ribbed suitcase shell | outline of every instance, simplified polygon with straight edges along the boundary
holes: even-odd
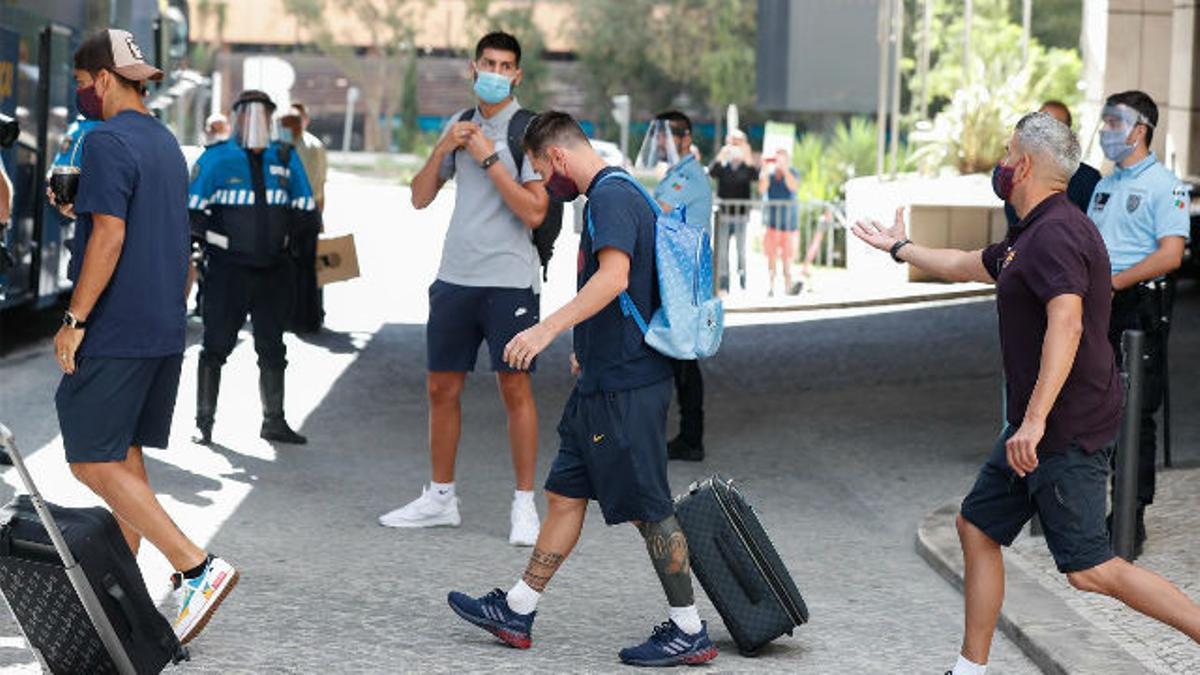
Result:
[[[766,644],[808,621],[809,615],[804,600],[753,510],[729,480],[716,475],[692,485],[687,493],[675,498],[676,515],[688,540],[692,569],[743,654],[752,655]]]

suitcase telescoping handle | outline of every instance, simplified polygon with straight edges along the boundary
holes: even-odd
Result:
[[[123,675],[138,675],[135,668],[84,572],[75,559],[35,484],[16,445],[14,434],[0,422],[0,445],[9,455],[30,497],[31,502],[62,561],[65,572],[119,673]]]

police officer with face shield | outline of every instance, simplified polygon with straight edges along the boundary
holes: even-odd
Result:
[[[299,156],[271,140],[271,117],[275,107],[267,93],[247,89],[234,104],[233,137],[210,147],[199,157],[188,196],[194,236],[203,241],[208,264],[205,279],[204,327],[203,346],[199,363],[195,443],[210,444],[222,369],[248,313],[251,317],[260,373],[260,390],[264,419],[260,434],[263,439],[287,443],[306,443],[306,439],[290,427],[284,418],[284,373],[287,363],[282,337],[294,296],[294,278],[287,254],[291,232],[318,220],[316,204]]]
[[[1112,173],[1097,183],[1087,212],[1105,241],[1111,263],[1113,302],[1108,336],[1120,361],[1122,332],[1141,329],[1145,334],[1146,357],[1143,383],[1138,478],[1138,509],[1134,555],[1139,555],[1145,540],[1144,510],[1153,500],[1155,489],[1156,449],[1156,427],[1154,415],[1162,403],[1166,328],[1162,320],[1171,310],[1164,306],[1162,278],[1180,267],[1189,230],[1189,190],[1149,149],[1158,119],[1158,109],[1152,98],[1141,91],[1129,91],[1109,96],[1102,111],[1101,145],[1106,157],[1117,164]]]
[[[666,170],[652,194],[664,211],[682,210],[682,215],[688,224],[708,230],[712,213],[712,186],[703,166],[690,151],[692,144],[692,126],[690,118],[682,112],[672,110],[660,113],[651,124],[635,165],[644,169]],[[677,460],[702,461],[704,457],[703,432],[703,380],[698,360],[672,360],[676,391],[680,407],[680,432],[668,445],[668,458]]]

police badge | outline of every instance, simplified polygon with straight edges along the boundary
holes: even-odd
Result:
[[[1128,212],[1131,213],[1137,209],[1141,202],[1141,196],[1136,194],[1132,194],[1128,196],[1126,206]]]

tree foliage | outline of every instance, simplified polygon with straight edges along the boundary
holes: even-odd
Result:
[[[415,13],[431,3],[427,0],[283,0],[284,9],[305,28],[320,51],[331,57],[347,78],[359,88],[364,109],[364,147],[370,151],[383,151],[389,149],[392,134],[381,126],[386,122],[388,126],[402,103],[408,65],[416,56],[414,45]],[[351,20],[340,24],[347,27],[346,35],[335,31],[327,17],[335,12]],[[351,39],[351,32],[355,35],[367,35],[368,42],[361,55]]]
[[[635,114],[646,116],[675,104],[719,118],[726,104],[748,105],[754,100],[756,4],[753,0],[622,0],[618,1],[576,0],[574,32],[579,56],[588,75],[588,100],[594,116],[608,132],[612,130],[609,113],[611,96],[622,93],[630,94]]]

